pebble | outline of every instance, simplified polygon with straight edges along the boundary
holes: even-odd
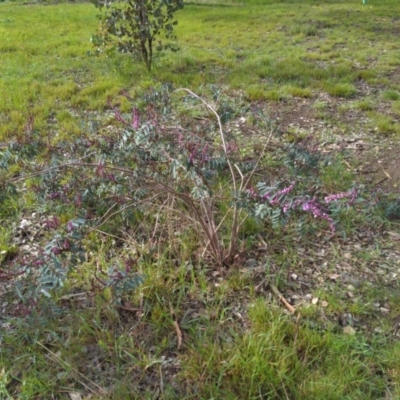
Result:
[[[380,275],[384,275],[386,272],[383,270],[377,270],[376,272]]]
[[[245,266],[248,268],[255,268],[258,264],[256,260],[254,259],[249,259],[245,262]]]
[[[350,326],[346,326],[343,328],[343,332],[346,334],[351,335],[355,335],[356,332],[354,328]]]

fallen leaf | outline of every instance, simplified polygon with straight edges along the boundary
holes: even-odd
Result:
[[[175,330],[177,334],[177,348],[180,349],[182,344],[182,336],[183,336],[178,323],[175,319],[174,322],[173,322]]]

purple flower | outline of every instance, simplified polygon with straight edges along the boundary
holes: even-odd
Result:
[[[57,247],[53,247],[51,250],[54,255],[58,255],[61,254],[61,250]]]
[[[236,143],[232,142],[228,142],[226,148],[227,154],[229,154],[233,152],[237,151],[238,147]]]
[[[53,229],[59,227],[60,223],[60,221],[57,216],[53,216],[45,221],[45,224],[48,229]]]
[[[76,196],[75,201],[75,205],[76,207],[80,207],[82,203],[82,197],[80,193],[79,192]]]
[[[287,202],[284,204],[282,209],[284,213],[288,212],[291,209],[293,209],[297,207],[298,205],[303,203],[304,199],[297,199],[292,202],[293,203]]]
[[[264,200],[268,200],[271,205],[276,205],[283,199],[281,198],[289,194],[293,189],[296,183],[295,181],[291,183],[291,185],[285,188],[280,190],[271,197],[269,193],[267,193],[261,198]]]
[[[258,196],[255,190],[253,189],[255,188],[250,188],[246,190],[246,194],[250,197],[257,200]]]
[[[357,192],[355,188],[348,192],[344,192],[327,196],[324,199],[326,203],[329,203],[344,198],[350,198],[349,204],[352,204],[354,201],[357,195]]]
[[[49,197],[50,199],[55,200],[53,199],[58,199],[60,197],[60,193],[58,192],[54,192],[50,194]]]
[[[74,226],[72,222],[70,220],[67,224],[67,230],[69,233],[73,231],[75,227]]]
[[[326,220],[329,224],[332,231],[333,232],[336,230],[333,219],[324,211],[318,203],[317,204],[316,198],[314,198],[310,200],[303,203],[302,207],[304,211],[308,211],[312,213],[315,219],[316,218],[320,218]]]

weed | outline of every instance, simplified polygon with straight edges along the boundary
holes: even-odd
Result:
[[[400,93],[396,91],[392,90],[387,90],[383,92],[382,97],[386,100],[388,100],[395,101],[400,99]]]
[[[328,84],[326,87],[327,92],[332,96],[336,97],[349,98],[353,97],[356,93],[357,91],[354,85],[346,83],[339,83],[335,84]]]
[[[384,134],[393,134],[399,132],[400,127],[399,126],[394,119],[386,115],[370,112],[369,115],[371,119],[377,133]]]
[[[375,108],[371,99],[366,98],[366,99],[359,101],[356,104],[356,106],[359,110],[364,111],[371,111]]]

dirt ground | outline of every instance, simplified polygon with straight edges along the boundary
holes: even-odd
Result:
[[[346,110],[346,101],[334,99],[322,93],[317,99],[293,99],[285,103],[268,104],[267,108],[271,119],[275,122],[277,129],[287,140],[291,141],[314,134],[321,143],[321,150],[328,152],[332,151],[343,150],[347,153],[352,165],[356,164],[356,174],[366,183],[385,189],[400,190],[400,138],[395,136],[386,136],[378,134],[370,125],[368,118],[364,112],[357,110],[349,102]],[[318,104],[324,104],[324,111],[318,111]],[[384,112],[384,105],[380,106]]]

